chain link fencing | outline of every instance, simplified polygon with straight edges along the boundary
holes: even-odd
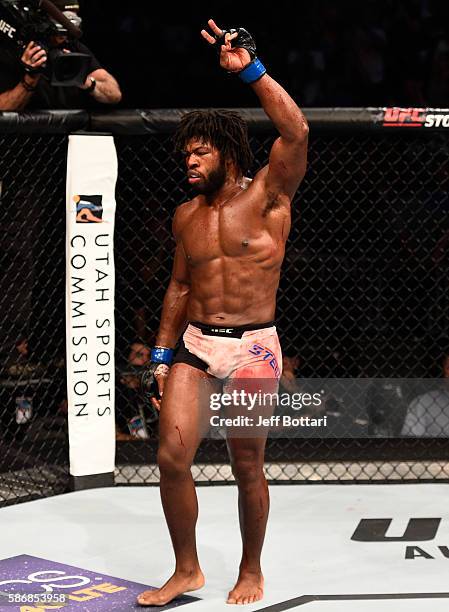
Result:
[[[85,114],[28,116],[4,114],[0,123],[0,167],[1,197],[0,220],[1,309],[0,446],[0,506],[69,490],[65,375],[64,264],[65,234],[65,174],[67,133],[81,129],[114,132],[119,160],[115,246],[116,274],[116,362],[117,484],[157,484],[157,414],[146,407],[137,385],[159,323],[163,296],[169,281],[174,246],[170,224],[176,206],[188,199],[182,161],[173,154],[172,135],[181,111],[124,112],[89,117]],[[442,377],[442,358],[449,350],[448,299],[449,185],[449,158],[445,130],[381,128],[381,111],[351,110],[318,113],[307,111],[311,126],[308,172],[292,206],[292,226],[278,294],[277,325],[285,358],[289,356],[299,378],[377,377],[386,379]],[[265,470],[271,482],[391,482],[449,479],[447,431],[437,438],[399,438],[405,414],[386,387],[387,402],[378,402],[359,424],[364,435],[354,439],[268,439]],[[224,439],[206,439],[200,447],[192,470],[198,483],[233,482]],[[263,113],[246,108],[255,160],[254,170],[266,163],[275,134]],[[352,426],[346,414],[340,414],[342,428]]]
[[[449,172],[447,141],[444,131],[378,129],[381,112],[345,111],[312,116],[308,171],[292,205],[292,227],[281,277],[276,321],[284,354],[297,366],[296,376],[322,378],[368,377],[389,379],[441,377],[444,352],[449,350],[448,304]],[[118,376],[117,415],[119,432],[116,483],[155,484],[159,478],[156,462],[157,438],[157,415],[144,407],[142,398],[134,387],[140,369],[138,356],[146,360],[158,327],[163,296],[168,285],[174,248],[170,224],[176,206],[190,198],[182,161],[173,154],[172,135],[180,113],[161,110],[130,121],[135,135],[128,136],[125,119],[116,140],[120,160],[116,244],[117,290],[117,343],[123,376]],[[442,427],[439,439],[399,438],[407,409],[391,389],[392,380],[384,383],[381,396],[358,421],[359,439],[268,439],[265,471],[271,482],[364,482],[447,479],[449,474],[447,433]],[[233,482],[224,440],[206,439],[200,447],[192,471],[198,483]],[[275,134],[261,111],[242,111],[249,123],[255,170],[266,163]],[[355,428],[350,415],[338,414],[339,430]],[[188,398],[179,398],[183,409],[188,410]],[[449,400],[440,409],[449,415]]]
[[[88,129],[90,117],[82,111],[69,111],[62,113],[0,113],[0,415],[0,507],[65,492],[70,489],[67,417],[65,356],[65,211],[67,136],[71,131]]]
[[[64,213],[66,142],[62,135],[35,136],[20,134],[0,134],[0,178],[1,184],[0,217],[0,314],[1,326],[0,419],[0,505],[47,496],[66,490],[68,479],[68,454],[65,394],[64,259],[65,237],[65,222]]]

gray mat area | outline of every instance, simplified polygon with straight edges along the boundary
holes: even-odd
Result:
[[[264,601],[244,608],[248,610],[302,610],[314,612],[390,612],[437,612],[449,610],[447,575],[449,548],[449,484],[417,484],[413,485],[363,485],[271,486],[271,513],[263,560],[266,583],[266,595]],[[147,585],[158,586],[167,579],[173,567],[173,557],[160,503],[158,489],[151,487],[116,487],[68,494],[0,509],[1,560],[20,555],[28,555]],[[198,545],[200,558],[207,581],[205,588],[194,594],[202,599],[186,604],[182,609],[211,612],[231,609],[224,603],[227,592],[234,582],[239,561],[240,543],[237,515],[237,491],[235,487],[202,487],[197,489],[200,506]],[[385,537],[396,537],[399,541],[363,542],[351,540],[360,519],[393,519]],[[432,539],[420,541],[400,541],[410,518],[441,518],[437,532],[423,535]]]

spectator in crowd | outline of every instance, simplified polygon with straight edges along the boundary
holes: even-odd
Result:
[[[27,335],[20,335],[3,362],[0,383],[0,426],[3,435],[17,437],[21,426],[29,422],[33,414],[33,398],[35,391],[35,385],[32,379],[37,370],[37,364],[31,362]]]
[[[443,355],[441,362],[441,369],[442,379],[440,384],[435,389],[426,392],[413,399],[409,405],[402,430],[402,435],[414,437],[447,437],[449,434],[449,351]]]
[[[333,437],[357,437],[366,435],[368,421],[364,412],[355,398],[348,393],[349,383],[341,382],[335,375],[321,380],[312,375],[312,380],[300,375],[299,368],[305,371],[311,366],[293,351],[289,351],[283,354],[283,370],[279,385],[279,396],[291,395],[291,399],[289,403],[282,399],[282,405],[277,405],[276,415],[287,415],[293,418],[304,417],[319,420],[326,416],[325,425],[321,424],[318,428],[308,427],[293,427],[280,425],[271,429],[271,436],[309,438],[326,436]],[[304,404],[301,397],[312,397],[318,393],[320,397],[320,401],[308,399]],[[335,351],[335,357],[338,357],[338,351]]]
[[[35,363],[31,358],[29,347],[28,337],[22,334],[17,340],[3,363],[3,370],[6,376],[30,376],[34,373],[42,370],[41,364]]]
[[[130,347],[130,352],[128,358],[128,363],[133,366],[141,367],[149,365],[150,360],[150,348],[140,341],[135,341]]]
[[[25,336],[20,336],[16,342],[14,348],[10,357],[10,362],[16,364],[20,364],[27,363],[29,359],[29,347],[28,338]]]
[[[378,379],[374,378],[367,390],[366,397],[366,406],[369,420],[368,427],[369,436],[382,438],[397,437],[400,433],[407,407],[406,389],[404,389],[401,379]]]
[[[51,47],[67,51],[87,54],[89,58],[88,74],[81,86],[53,86],[45,69],[48,62],[48,52],[36,41],[30,41],[21,53],[12,42],[6,42],[6,36],[0,43],[0,111],[21,111],[25,109],[56,109],[89,108],[93,101],[105,104],[117,104],[121,99],[120,87],[112,75],[105,70],[87,46],[75,40],[71,40],[63,28],[58,26],[58,32],[51,37]],[[74,25],[79,26],[82,20],[78,17],[79,2],[69,2],[65,0],[55,0],[54,2]]]
[[[149,364],[150,360],[150,349],[144,342],[137,340],[130,345],[127,361],[120,373],[119,384],[117,391],[117,407],[116,422],[117,426],[116,439],[121,440],[140,438],[144,439],[148,437],[147,425],[147,420],[151,421],[156,419],[154,409],[147,405],[140,391],[140,378],[143,368]]]
[[[294,352],[287,352],[283,354],[283,366],[282,373],[279,384],[279,392],[289,393],[290,394],[300,392],[300,386],[296,378],[301,361],[300,357]]]

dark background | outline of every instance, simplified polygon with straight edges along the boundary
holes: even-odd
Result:
[[[200,35],[200,30],[212,16],[220,26],[247,28],[256,38],[258,53],[271,75],[281,82],[302,106],[379,106],[388,105],[444,107],[449,105],[449,2],[442,0],[331,0],[230,3],[215,2],[157,3],[146,0],[81,0],[81,13],[84,19],[84,40],[104,65],[120,82],[124,95],[122,106],[148,108],[231,106],[257,106],[257,100],[249,88],[244,88],[235,77],[228,76],[218,67],[217,57]]]

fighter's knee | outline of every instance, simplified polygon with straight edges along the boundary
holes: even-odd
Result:
[[[179,450],[168,446],[163,446],[159,448],[157,458],[159,469],[162,475],[170,477],[180,477],[190,471],[190,463],[187,459],[184,453],[180,453]]]
[[[234,457],[231,463],[233,474],[237,483],[241,485],[250,485],[259,481],[263,476],[263,461],[255,454],[250,453],[240,456]]]

